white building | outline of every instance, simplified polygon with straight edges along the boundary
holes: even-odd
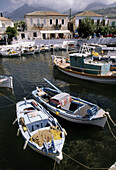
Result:
[[[110,16],[109,21],[109,26],[113,26],[116,27],[116,18],[111,18]]]
[[[91,11],[85,11],[77,15],[72,18],[73,26],[73,30],[75,31],[81,22],[81,20],[83,20],[85,18],[90,18],[91,19],[93,23],[97,23],[98,24],[102,22],[104,26],[105,25],[108,23],[108,19],[102,15],[96,13]]]
[[[52,11],[34,11],[36,12],[29,13],[25,15],[25,19],[27,27],[27,30],[24,32],[19,32],[19,39],[32,39],[30,40],[37,39],[45,39],[62,38],[69,38],[70,36],[70,32],[67,27],[68,27],[68,15],[59,13]]]
[[[11,20],[4,17],[0,17],[0,40],[5,38],[6,40],[8,37],[6,33],[5,33],[8,26],[13,27],[14,27],[14,24],[12,20],[11,22]]]

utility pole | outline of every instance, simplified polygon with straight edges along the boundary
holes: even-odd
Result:
[[[71,9],[70,7],[69,14],[69,29],[71,33]],[[71,39],[71,34],[70,37]]]

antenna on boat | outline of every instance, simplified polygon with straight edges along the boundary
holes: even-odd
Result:
[[[63,92],[55,86],[49,81],[45,78],[43,79],[54,88],[60,93]]]

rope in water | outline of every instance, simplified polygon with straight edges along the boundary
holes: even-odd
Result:
[[[115,127],[116,125],[116,124],[112,119],[109,113],[109,112],[104,113],[106,114],[114,125]]]
[[[115,140],[116,138],[116,137],[113,132],[108,121],[108,118],[107,120],[107,124],[109,129],[111,133],[114,138]]]
[[[12,106],[13,106],[18,102],[16,102],[8,97],[1,93],[0,94],[1,95],[3,96],[10,101],[14,102],[12,103],[14,104],[7,105],[0,107],[0,109],[5,108]],[[29,97],[31,94],[32,93],[28,94],[25,98]]]
[[[26,92],[23,86],[18,79],[14,76],[13,77],[15,78],[22,88],[24,92],[25,94]]]
[[[55,159],[53,170],[55,170],[56,165],[56,161]]]
[[[5,98],[13,102],[14,104],[15,102],[15,101],[9,98],[5,95],[1,93],[0,94],[1,95],[5,97]]]
[[[80,162],[70,156],[63,152],[63,154],[75,162],[87,169],[93,170],[91,169],[98,170],[103,170],[101,169],[105,170],[108,170],[108,168],[92,168],[88,166],[87,166]]]

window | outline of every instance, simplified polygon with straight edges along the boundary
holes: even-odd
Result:
[[[46,25],[46,19],[44,17],[44,25]]]
[[[34,19],[30,18],[30,24],[33,25],[33,20]]]
[[[58,25],[58,19],[56,19],[56,25]]]
[[[79,26],[81,23],[81,19],[79,19]]]
[[[22,40],[23,39],[25,38],[25,34],[23,32],[21,35]]]
[[[100,23],[100,20],[97,20],[97,25],[101,24]]]
[[[92,24],[94,24],[94,19],[92,19]]]
[[[62,19],[62,25],[64,25],[64,19]]]
[[[103,26],[105,26],[105,20],[103,18]]]
[[[50,19],[50,25],[52,25],[52,19]]]
[[[5,28],[5,24],[3,22],[2,24],[2,28]]]
[[[113,26],[115,26],[115,22],[113,20],[112,25]]]
[[[33,32],[33,37],[37,37],[37,32]]]
[[[39,17],[37,20],[37,24],[41,23],[40,22]]]

